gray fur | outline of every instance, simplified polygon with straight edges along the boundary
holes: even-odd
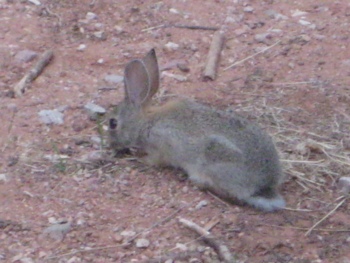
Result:
[[[235,114],[230,114],[187,100],[179,100],[171,101],[160,107],[150,106],[151,99],[159,87],[159,77],[157,59],[153,49],[143,59],[130,62],[126,68],[125,74],[126,78],[125,83],[126,96],[124,101],[118,105],[115,111],[111,115],[118,123],[116,128],[109,131],[111,147],[117,150],[134,147],[145,153],[144,161],[151,165],[168,165],[183,169],[188,175],[190,180],[202,189],[207,189],[224,198],[232,201],[238,200],[265,211],[272,211],[284,208],[285,204],[284,200],[278,193],[277,188],[282,179],[282,172],[277,152],[271,138],[257,125]]]

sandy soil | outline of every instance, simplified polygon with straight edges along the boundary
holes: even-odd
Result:
[[[186,218],[202,226],[212,225],[210,232],[226,244],[239,262],[350,262],[350,231],[349,202],[337,186],[339,178],[350,175],[350,48],[350,1],[299,1],[267,0],[263,1],[219,0],[214,1],[186,0],[179,1],[41,0],[41,6],[25,0],[0,0],[0,258],[0,262],[220,262],[214,250],[199,240],[197,235],[177,223],[179,217]],[[106,125],[90,118],[83,106],[94,103],[108,110],[123,99],[123,86],[106,81],[106,75],[123,75],[123,68],[129,60],[142,56],[154,46],[162,69],[162,96],[186,96],[222,109],[234,110],[262,125],[272,136],[280,153],[286,177],[280,191],[288,203],[288,209],[275,213],[262,213],[251,208],[226,203],[182,180],[180,171],[147,167],[132,158],[115,159],[101,154],[101,138]],[[190,25],[222,28],[226,37],[216,81],[203,81],[202,72],[214,30],[179,28],[172,25]],[[22,97],[14,96],[13,87],[36,63],[41,53],[52,49],[55,57]],[[38,115],[39,111],[57,109],[64,114],[64,123],[60,125],[43,124]],[[31,50],[38,55],[31,60],[27,56]],[[241,62],[227,70],[223,70],[235,62]]]

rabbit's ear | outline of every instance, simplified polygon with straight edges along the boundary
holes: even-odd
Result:
[[[155,54],[155,50],[153,47],[142,60],[143,61],[149,75],[150,85],[150,91],[148,95],[148,99],[149,99],[158,91],[159,87],[159,70],[156,53]]]
[[[143,61],[139,60],[133,60],[127,64],[124,74],[125,94],[125,99],[136,106],[140,107],[146,104],[149,99],[150,89],[150,79],[149,74],[145,66]]]

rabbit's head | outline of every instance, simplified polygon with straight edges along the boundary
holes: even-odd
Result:
[[[124,74],[124,78],[125,94],[124,99],[114,110],[110,115],[108,120],[109,130],[109,139],[110,147],[118,151],[133,147],[139,146],[139,135],[146,122],[145,110],[150,103],[152,96],[156,93],[159,88],[159,71],[156,54],[154,48],[142,59],[133,60],[127,64]]]

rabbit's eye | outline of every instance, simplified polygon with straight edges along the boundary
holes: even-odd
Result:
[[[117,120],[115,118],[111,118],[109,121],[109,128],[113,130],[116,129],[117,125]]]

